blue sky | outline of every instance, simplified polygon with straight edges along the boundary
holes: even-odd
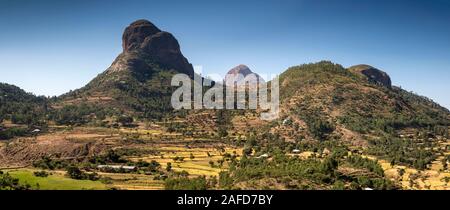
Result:
[[[419,1],[414,0],[304,0],[252,1],[248,0],[206,1],[187,0],[143,1],[48,1],[0,0],[0,82],[7,82],[39,95],[58,95],[84,85],[108,67],[121,50],[121,38],[124,28],[135,19],[148,19],[163,30],[173,33],[180,43],[183,53],[193,65],[202,65],[204,73],[214,73],[223,74],[238,64],[246,64],[253,70],[261,74],[281,73],[290,66],[323,60],[330,60],[348,67],[355,64],[369,64],[389,73],[395,85],[431,98],[450,109],[450,1],[440,0]]]

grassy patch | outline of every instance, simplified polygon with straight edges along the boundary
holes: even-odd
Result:
[[[13,170],[7,171],[13,178],[18,178],[20,183],[27,184],[31,185],[33,189],[39,187],[39,189],[44,190],[104,190],[109,188],[104,184],[99,181],[81,180],[75,180],[64,176],[64,173],[57,172],[53,172],[47,177],[37,177],[33,174],[34,170],[24,169],[19,170]]]

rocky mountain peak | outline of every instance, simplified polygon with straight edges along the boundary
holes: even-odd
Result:
[[[108,71],[112,72],[128,70],[142,72],[149,70],[147,63],[148,59],[166,69],[172,69],[178,72],[187,74],[193,76],[194,72],[192,66],[184,56],[182,55],[179,44],[175,37],[170,33],[161,30],[148,20],[137,20],[129,25],[125,30],[122,37],[122,42],[123,52],[112,64]]]
[[[362,64],[350,67],[349,70],[355,73],[361,74],[363,75],[370,81],[386,87],[391,88],[392,86],[391,78],[390,77],[387,73],[383,71],[368,65]]]
[[[122,37],[122,41],[123,51],[125,52],[135,50],[141,48],[141,46],[147,37],[150,37],[162,31],[149,21],[147,20],[137,20],[129,25],[125,30]]]

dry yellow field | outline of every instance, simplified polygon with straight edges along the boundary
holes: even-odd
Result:
[[[164,168],[168,163],[172,163],[172,169],[179,172],[183,171],[187,171],[191,176],[217,176],[222,170],[226,170],[227,166],[226,162],[222,167],[219,167],[217,161],[223,158],[223,155],[227,153],[232,155],[237,154],[239,158],[242,154],[242,150],[235,148],[224,148],[225,152],[221,152],[217,149],[213,148],[188,148],[180,146],[173,146],[171,147],[165,147],[157,148],[161,155],[151,155],[140,157],[129,157],[133,161],[137,161],[141,160],[149,162],[153,160],[159,162]],[[177,156],[185,159],[182,161],[173,161]],[[211,168],[210,161],[214,162],[215,166]],[[192,153],[193,159],[190,158]]]

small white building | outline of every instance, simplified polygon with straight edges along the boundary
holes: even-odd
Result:
[[[263,154],[256,158],[259,158],[257,159],[262,158],[267,158],[270,156],[266,153],[264,154]]]
[[[138,167],[134,166],[130,166],[114,165],[98,165],[97,168],[102,169],[108,168],[115,169],[133,170],[134,170]]]

